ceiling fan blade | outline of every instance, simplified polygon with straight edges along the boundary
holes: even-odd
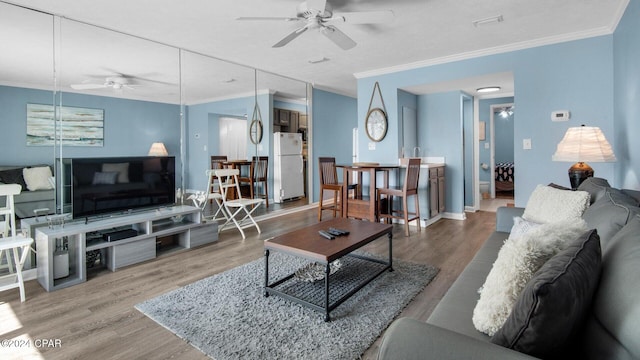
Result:
[[[104,88],[107,86],[104,84],[72,84],[69,86],[73,89],[78,90],[87,90]]]
[[[321,33],[331,40],[337,45],[344,50],[348,50],[356,46],[357,43],[337,28],[333,26],[329,25],[330,26],[323,26]]]
[[[389,10],[384,10],[382,11],[354,12],[350,12],[334,14],[335,15],[331,18],[324,21],[329,23],[333,22],[342,22],[350,24],[372,24],[388,22],[393,20],[394,16],[393,11]]]
[[[315,10],[319,11],[320,14],[323,14],[326,8],[326,0],[307,0],[306,2],[308,10]]]
[[[308,26],[304,26],[294,31],[272,46],[272,47],[276,48],[281,47],[287,44],[299,36],[303,33],[308,29]]]
[[[300,20],[299,18],[295,17],[239,17],[235,19],[237,20],[244,21],[274,21],[296,21]]]

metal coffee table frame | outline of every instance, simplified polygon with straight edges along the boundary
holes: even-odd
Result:
[[[271,294],[277,295],[288,300],[320,312],[324,312],[325,316],[325,322],[332,320],[329,313],[361,289],[386,271],[393,271],[392,254],[392,225],[387,225],[364,222],[376,226],[382,226],[378,232],[373,236],[358,240],[356,244],[351,246],[352,249],[343,249],[349,253],[342,254],[339,252],[332,256],[328,256],[326,260],[321,260],[314,254],[299,248],[290,250],[285,247],[277,247],[270,246],[269,241],[265,242],[265,281],[264,296],[267,297]],[[269,283],[269,255],[272,250],[286,253],[296,256],[312,260],[324,266],[324,306],[320,306],[295,296],[276,289],[276,287],[292,279],[295,275],[295,273],[286,276],[272,283]],[[384,265],[384,267],[374,273],[367,280],[360,283],[352,289],[332,303],[330,303],[330,299],[331,281],[330,283],[331,262],[344,256],[349,256]],[[387,234],[388,242],[388,261],[386,262],[378,259],[351,253],[353,251]],[[358,220],[344,219],[340,220],[334,219],[309,227],[307,235],[312,237],[314,232],[318,238],[317,241],[323,242],[330,241],[337,241],[339,237],[335,240],[327,240],[316,234],[319,224],[321,229],[326,229],[331,226],[344,229],[351,231],[350,236],[358,237],[358,232],[355,233],[347,227],[345,222],[354,221],[362,222]]]

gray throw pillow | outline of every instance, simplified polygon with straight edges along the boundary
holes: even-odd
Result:
[[[634,215],[640,214],[640,210],[635,199],[625,194],[620,190],[613,188],[608,188],[603,192],[602,196],[585,211],[582,218],[587,222],[588,227],[597,229],[603,252],[607,247],[610,240]]]
[[[23,168],[15,168],[17,169],[12,169],[0,171],[0,182],[7,184],[17,184],[21,185],[23,191],[27,189],[27,185],[26,184],[23,177]]]
[[[491,339],[493,343],[541,358],[551,358],[560,356],[573,347],[572,341],[581,329],[598,283],[601,267],[601,252],[599,239],[596,230],[591,230],[571,242],[566,249],[561,251],[544,264],[528,283],[520,295],[513,310],[504,325]]]
[[[590,192],[591,198],[591,204],[592,204],[603,196],[605,190],[611,187],[606,179],[593,177],[589,177],[580,184],[577,190]]]

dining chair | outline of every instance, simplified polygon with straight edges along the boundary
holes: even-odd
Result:
[[[228,161],[228,157],[225,155],[214,155],[210,156],[210,158],[211,163],[210,170],[214,170],[221,169],[225,167],[223,164]],[[212,193],[216,190],[213,188],[215,185],[215,179],[211,179],[211,181],[209,184],[210,188],[211,186],[210,193]],[[215,199],[209,199],[210,203],[213,204],[214,200]],[[213,172],[210,173],[213,174]],[[211,175],[214,176],[216,175]]]
[[[254,156],[251,161],[249,177],[240,177],[240,184],[247,183],[249,187],[250,198],[254,199],[256,197],[265,199],[265,206],[269,207],[268,194],[268,156]],[[259,194],[257,191],[258,187],[257,184],[261,184],[259,186],[262,190]]]
[[[319,157],[320,191],[320,200],[318,208],[318,221],[322,221],[322,210],[332,210],[335,218],[338,212],[342,215],[343,208],[342,205],[342,193],[344,184],[339,181],[336,168],[335,157]],[[326,205],[324,203],[324,191],[333,191],[333,203]],[[347,191],[357,188],[357,184],[347,185]]]
[[[406,168],[404,182],[402,187],[390,187],[377,189],[377,199],[378,219],[384,219],[386,223],[391,219],[403,219],[405,227],[405,236],[409,236],[409,222],[413,220],[417,220],[418,231],[421,231],[420,222],[420,216],[418,198],[418,183],[420,168],[420,158],[402,158],[401,165]],[[415,202],[415,211],[411,212],[408,208],[408,197],[413,195]],[[394,197],[402,197],[401,208],[398,209],[394,208]]]
[[[221,193],[221,201],[227,218],[225,223],[218,227],[218,233],[229,227],[234,226],[239,230],[244,240],[245,238],[244,228],[255,226],[258,232],[261,233],[260,227],[251,215],[259,206],[264,201],[261,199],[251,199],[243,198],[240,192],[238,179],[239,169],[221,169],[214,171]],[[235,189],[237,195],[237,199],[230,199],[226,196],[231,189]]]
[[[16,226],[14,196],[20,194],[21,190],[21,185],[17,184],[2,184],[0,187],[0,198],[4,197],[5,201],[5,205],[0,208],[0,216],[4,216],[5,221],[8,217],[8,225],[10,229],[10,236],[8,236],[9,232],[5,232],[0,240],[0,259],[2,259],[2,255],[6,254],[7,262],[7,267],[9,267],[9,273],[4,275],[0,276],[0,291],[19,288],[21,302],[25,302],[25,296],[24,281],[22,273],[22,269],[29,253],[34,239],[16,235]],[[13,271],[15,266],[15,272]]]

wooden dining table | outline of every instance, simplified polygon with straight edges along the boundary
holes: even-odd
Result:
[[[401,168],[396,164],[382,164],[370,162],[356,162],[351,164],[337,164],[336,167],[343,169],[342,211],[342,216],[345,217],[364,219],[371,221],[376,221],[378,217],[376,195],[376,190],[378,186],[377,179],[378,173],[382,173],[382,187],[389,187],[389,171]],[[362,194],[363,184],[363,175],[368,173],[369,185],[368,194]],[[355,196],[350,197],[347,189],[349,184],[358,184]]]

